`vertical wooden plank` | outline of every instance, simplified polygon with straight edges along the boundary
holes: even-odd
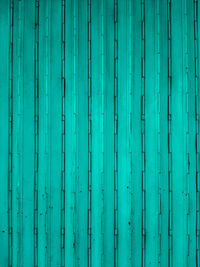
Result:
[[[103,101],[104,127],[104,218],[104,230],[103,228],[104,236],[104,241],[103,245],[104,253],[103,266],[114,266],[114,1],[110,0],[108,1],[104,1],[103,12],[104,15],[103,20],[103,62],[103,81],[104,97]]]
[[[104,145],[103,141],[104,136],[103,123],[104,116],[103,115],[104,85],[103,81],[104,73],[104,64],[103,66],[104,58],[103,30],[104,2],[102,1],[97,1],[91,0],[91,46],[92,76],[92,186],[91,199],[92,203],[91,210],[91,229],[92,233],[91,240],[91,265],[97,266],[97,267],[102,265],[103,253],[103,205],[104,201],[103,182],[104,175],[103,170],[104,168],[103,163],[103,159]]]
[[[188,266],[196,266],[196,205],[196,162],[195,139],[196,130],[195,125],[195,95],[196,91],[195,84],[195,48],[194,37],[195,39],[194,33],[195,34],[194,30],[195,12],[196,12],[194,2],[187,0],[186,6],[187,22],[187,36],[188,50],[187,48],[188,56],[188,66],[186,70],[188,76],[187,85],[187,92],[188,96],[187,103],[187,122],[188,126],[187,137],[187,162],[188,170],[187,168],[188,189],[189,193],[188,221],[188,247],[189,245],[188,252]]]
[[[24,98],[23,131],[23,174],[23,257],[23,266],[34,266],[34,201],[34,140],[34,106],[35,102],[34,73],[34,53],[35,45],[34,41],[35,35],[34,29],[35,25],[35,4],[29,0],[24,3],[24,51],[23,49],[24,57],[24,71],[23,75],[24,83]]]
[[[75,64],[75,54],[74,47],[75,43],[74,20],[74,2],[71,0],[67,0],[66,3],[66,37],[65,35],[66,40],[65,53],[66,51],[65,73],[66,81],[65,114],[65,146],[66,150],[65,165],[66,172],[65,173],[66,177],[65,178],[65,209],[66,207],[65,214],[65,262],[66,266],[75,266],[75,227],[75,213],[76,209],[75,204],[76,193],[75,192],[75,188],[76,156],[76,141],[75,130],[76,114],[74,114],[74,99],[75,71],[76,73]]]
[[[157,57],[156,53],[157,46],[156,25],[157,21],[156,20],[157,2],[150,0],[152,1],[145,1],[145,74],[145,165],[145,178],[146,206],[146,240],[145,263],[147,266],[152,265],[158,266],[159,246],[158,224],[159,214],[159,189],[158,182],[159,184],[158,169],[159,169],[158,162],[158,144],[159,140],[158,131],[158,111],[159,101],[157,75]]]
[[[118,266],[118,0],[114,0],[114,266]]]
[[[169,84],[168,77],[168,59],[169,55],[168,52],[169,47],[168,34],[168,6],[166,1],[159,1],[160,5],[159,20],[160,26],[159,30],[160,52],[160,77],[159,81],[160,93],[160,183],[159,187],[161,197],[160,199],[161,203],[160,216],[160,233],[161,237],[160,244],[161,248],[160,249],[160,265],[162,266],[164,265],[169,266],[168,243],[168,239],[169,201],[169,196],[168,165],[168,88]]]
[[[62,104],[62,141],[61,168],[61,266],[65,266],[65,160],[66,152],[65,154],[66,149],[65,144],[65,124],[66,120],[65,119],[65,91],[66,87],[65,68],[65,29],[66,23],[65,11],[66,5],[65,0],[62,1],[61,12],[61,84]]]
[[[157,0],[155,4],[155,71],[156,69],[155,78],[155,83],[156,105],[156,119],[155,117],[156,125],[156,165],[157,187],[157,192],[158,196],[157,203],[158,222],[157,229],[158,233],[157,242],[158,249],[157,247],[157,265],[161,265],[161,249],[162,231],[161,226],[162,228],[162,200],[161,179],[161,94],[162,88],[160,85],[160,55],[161,51],[160,38],[160,5],[160,0]]]
[[[10,61],[12,60],[9,55],[10,41],[10,15],[12,14],[10,11],[10,5],[9,1],[1,1],[0,24],[0,34],[1,38],[0,51],[0,56],[2,64],[0,66],[0,123],[0,145],[1,149],[0,158],[1,165],[0,180],[1,185],[0,190],[0,246],[1,250],[0,257],[0,266],[4,267],[8,266],[9,260],[9,252],[10,248],[9,239],[8,210],[9,206],[8,198],[9,182],[9,148],[10,144],[9,133],[10,120],[9,115],[10,97],[9,92],[10,83],[9,79],[10,73],[9,74]]]
[[[13,233],[12,235],[13,230],[12,225],[12,198],[13,194],[12,185],[13,163],[12,150],[13,152],[13,137],[12,139],[13,131],[13,23],[14,17],[13,10],[13,1],[10,1],[10,22],[9,27],[10,25],[9,34],[9,158],[8,173],[9,171],[8,182],[9,189],[8,196],[8,204],[9,202],[8,211],[8,217],[9,237],[8,243],[9,247],[9,257],[8,264],[12,265],[13,252],[12,247]]]
[[[187,266],[187,202],[188,200],[186,190],[186,145],[185,141],[186,117],[186,106],[184,72],[185,48],[184,23],[183,25],[184,13],[184,1],[173,1],[172,2],[172,52],[172,123],[172,215],[173,223],[172,227],[173,235],[173,246],[172,250],[173,264],[175,266]]]
[[[132,95],[130,96],[132,99],[132,108],[131,106],[132,120],[131,126],[132,132],[131,142],[132,160],[132,201],[131,199],[132,207],[131,206],[132,214],[132,247],[131,251],[132,257],[132,266],[142,266],[142,134],[141,136],[142,130],[142,112],[141,108],[142,92],[142,55],[141,51],[142,47],[142,34],[141,29],[142,25],[141,20],[141,1],[133,1],[133,4],[130,10],[132,12],[132,16],[130,16],[130,23],[132,23],[131,35],[130,39],[132,40],[132,55],[129,59],[133,62],[130,65],[131,70],[130,71],[130,79],[132,82]]]
[[[118,250],[118,262],[119,266],[131,266],[131,186],[130,180],[131,178],[131,155],[129,149],[129,141],[131,137],[130,119],[131,107],[130,85],[129,82],[129,56],[130,58],[129,49],[129,26],[128,22],[129,8],[129,1],[119,0],[118,3],[118,39],[118,53],[119,57],[118,64],[118,127],[118,227],[119,231]]]
[[[35,122],[35,126],[34,124],[35,130],[35,138],[34,142],[35,154],[35,164],[34,185],[34,265],[38,266],[38,181],[39,161],[39,0],[36,0],[35,3],[35,62],[34,66],[35,90],[35,95],[34,93],[35,101]]]
[[[50,35],[50,53],[49,60],[50,68],[49,72],[50,76],[49,91],[49,118],[51,127],[50,128],[50,195],[50,202],[51,230],[49,240],[51,242],[50,261],[50,266],[61,266],[61,151],[61,143],[62,139],[61,130],[62,94],[61,89],[61,1],[51,1],[51,10],[50,8],[51,16],[50,27],[49,31]]]
[[[172,217],[173,213],[172,206],[172,158],[172,126],[171,128],[172,122],[172,37],[171,33],[172,31],[172,27],[171,22],[172,24],[171,11],[171,0],[167,0],[167,20],[168,44],[168,92],[167,90],[168,97],[168,101],[167,105],[168,111],[168,159],[168,184],[169,188],[168,199],[169,197],[168,203],[169,207],[168,228],[168,242],[169,246],[168,255],[169,265],[172,265],[172,251],[173,247],[172,230]]]
[[[77,195],[77,229],[77,237],[76,244],[77,248],[76,263],[77,266],[84,267],[88,266],[88,257],[87,250],[88,246],[87,242],[88,226],[88,33],[87,0],[78,1],[78,9],[77,36],[77,45],[78,57],[77,62],[78,66],[77,67],[78,71],[77,76],[77,116],[77,130],[78,137],[77,135],[78,148],[77,155],[78,159],[77,190],[76,189]]]
[[[23,198],[23,152],[24,154],[23,148],[24,136],[23,132],[24,110],[24,77],[23,75],[24,65],[23,61],[24,57],[23,51],[24,47],[23,42],[24,38],[23,34],[24,24],[24,1],[14,1],[14,22],[13,45],[13,155],[13,164],[12,187],[12,226],[13,250],[12,266],[17,266],[22,265],[23,255],[23,202],[22,204]]]
[[[50,63],[50,19],[50,8],[51,2],[47,0],[42,0],[39,4],[39,144],[38,153],[39,157],[38,182],[38,263],[42,266],[47,266],[50,262],[50,209],[50,156],[50,136],[49,99],[50,93],[49,89],[50,79],[50,71],[49,67]]]

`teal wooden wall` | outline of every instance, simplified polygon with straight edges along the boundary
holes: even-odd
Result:
[[[199,99],[200,5],[200,0],[0,0],[0,267],[65,267],[146,267],[150,266],[191,267],[200,266],[200,172]]]

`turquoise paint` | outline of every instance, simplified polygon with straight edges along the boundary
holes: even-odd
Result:
[[[128,267],[135,266],[200,266],[199,233],[200,229],[199,218],[199,177],[200,172],[199,163],[199,25],[200,12],[199,1],[182,0],[58,0],[2,0],[0,4],[0,149],[0,266],[71,266],[89,267],[110,266]]]

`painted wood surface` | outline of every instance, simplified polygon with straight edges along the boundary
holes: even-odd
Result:
[[[200,266],[200,174],[199,99],[200,4],[198,0],[6,0],[0,0],[0,208],[0,266],[27,267],[57,267],[131,267],[166,266],[179,267]]]

